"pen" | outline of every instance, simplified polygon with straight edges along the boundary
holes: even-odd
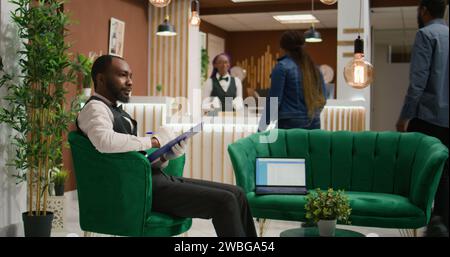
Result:
[[[154,132],[150,131],[145,133],[148,135],[154,134],[152,133]]]

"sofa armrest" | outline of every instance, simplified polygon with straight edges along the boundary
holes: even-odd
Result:
[[[255,177],[254,166],[251,162],[255,162],[255,159],[251,153],[255,151],[250,140],[246,139],[242,139],[228,146],[228,151],[232,164],[236,180],[237,185],[241,187],[246,193],[251,192],[255,190]]]
[[[185,160],[185,155],[173,160],[170,160],[168,165],[164,170],[165,173],[171,175],[179,177],[182,177],[184,172]]]
[[[141,154],[137,152],[106,154],[98,152],[92,145],[88,139],[76,132],[71,132],[69,136],[77,184],[81,228],[86,231],[117,235],[138,236],[142,235],[146,219],[150,215],[152,202],[151,191],[152,193],[151,169],[149,161]]]
[[[431,209],[443,170],[446,161],[448,157],[448,150],[440,141],[435,138],[429,137],[425,137],[419,146],[414,163],[412,168],[412,172],[409,198],[411,202],[420,208],[425,212],[427,219],[427,224],[431,216]]]
[[[185,155],[183,155],[178,158],[173,160],[170,160],[168,165],[165,169],[164,167],[164,172],[169,175],[180,177],[182,177],[184,172],[185,160]],[[157,148],[152,148],[147,150],[146,149],[147,154],[151,154],[153,152],[157,150]]]

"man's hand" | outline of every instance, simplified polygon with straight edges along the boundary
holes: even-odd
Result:
[[[163,146],[176,137],[176,136],[172,130],[168,127],[161,127],[157,133],[155,134],[153,138],[157,140],[155,141],[158,141],[156,145],[159,145],[158,149],[159,148]],[[153,140],[151,141],[153,142]],[[153,143],[151,144],[153,145]]]
[[[157,138],[155,137],[153,137],[151,138],[152,148],[160,148],[161,146]]]
[[[154,167],[162,169],[166,168],[168,165],[168,161],[176,159],[185,154],[185,147],[187,144],[187,140],[183,140],[178,144],[172,147],[170,152],[167,153],[163,155],[152,163],[152,167]]]
[[[171,160],[176,159],[185,154],[185,148],[187,144],[187,140],[184,140],[177,144],[171,148],[171,151],[167,153],[162,156],[162,161],[165,160]]]
[[[408,126],[409,120],[400,118],[399,119],[396,124],[396,128],[398,132],[407,132],[407,128]]]

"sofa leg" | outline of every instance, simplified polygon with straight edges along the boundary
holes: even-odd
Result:
[[[92,232],[84,231],[84,237],[93,237]]]
[[[182,236],[184,237],[188,237],[188,231],[187,231],[183,233]]]
[[[263,237],[265,227],[266,223],[266,219],[265,218],[263,219],[258,219],[259,231],[259,236],[262,237]]]
[[[400,235],[403,237],[416,237],[418,236],[418,232],[417,229],[399,229]]]

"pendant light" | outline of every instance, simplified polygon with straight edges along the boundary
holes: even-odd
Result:
[[[323,4],[330,5],[332,5],[336,3],[338,1],[336,0],[320,0]]]
[[[189,20],[190,24],[193,26],[199,26],[201,22],[200,15],[199,17],[200,11],[200,5],[198,0],[192,0],[191,5],[191,16]]]
[[[304,32],[304,37],[306,42],[311,43],[315,43],[322,42],[321,34],[314,28],[314,24],[312,22],[310,29]],[[313,14],[314,8],[314,0],[312,0],[312,9],[311,14]]]
[[[169,3],[170,5],[171,0],[149,0],[150,3],[156,7],[160,7],[159,8],[167,6]]]
[[[305,41],[309,43],[315,43],[322,42],[321,34],[316,30],[315,29],[313,24],[312,23],[310,29],[307,30],[304,34]]]
[[[169,16],[166,16],[163,23],[159,25],[156,34],[158,36],[176,36],[177,34],[174,27],[169,21]]]
[[[344,71],[344,77],[346,82],[352,87],[358,89],[362,89],[370,85],[373,81],[374,69],[371,63],[364,59],[364,43],[360,36],[358,31],[358,37],[354,43],[354,58],[345,66]],[[360,12],[360,19],[359,28],[361,28],[361,9]],[[362,6],[363,2],[360,5]]]

